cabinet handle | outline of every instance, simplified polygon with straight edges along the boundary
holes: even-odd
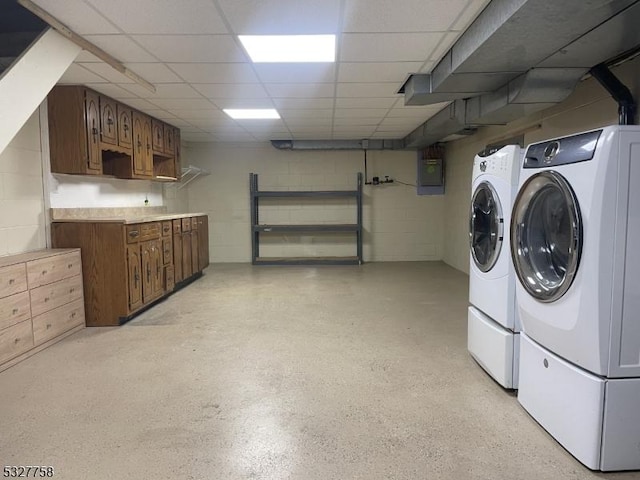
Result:
[[[69,293],[73,293],[75,290],[75,288],[71,288],[69,291]]]
[[[45,303],[49,301],[49,297],[45,297],[44,300]]]
[[[147,151],[150,151],[151,147],[151,146],[148,142],[146,146],[147,147]]]
[[[67,268],[70,269],[73,267],[73,264],[71,263],[67,265]]]
[[[107,120],[107,125],[113,125],[114,122],[112,118],[110,116]]]
[[[46,269],[41,271],[43,272],[40,274],[45,275],[48,273],[48,272]]]
[[[15,279],[11,278],[8,283],[10,284],[8,285],[11,285],[15,283]]]
[[[20,338],[15,338],[14,340],[14,344],[18,344],[20,340]]]
[[[147,266],[147,282],[150,282],[151,274],[150,266],[148,264]]]
[[[16,308],[15,307],[12,311],[12,315],[16,315],[17,314],[19,310]]]
[[[159,278],[160,276],[160,266],[157,266],[156,276]]]
[[[135,238],[139,236],[139,231],[137,230],[133,230],[129,232],[129,236],[133,238]]]
[[[98,130],[95,125],[95,119],[94,121],[93,119],[92,124],[91,132],[94,137],[94,140],[97,140]]]
[[[71,313],[70,318],[72,318],[72,319],[76,317],[76,313],[75,311]]]
[[[139,275],[135,266],[134,268],[134,288],[136,288],[138,287]]]
[[[129,128],[128,124],[124,124],[123,127],[122,127],[125,132],[129,130]]]
[[[47,331],[49,329],[52,327],[52,324],[48,323],[47,322],[46,327]]]

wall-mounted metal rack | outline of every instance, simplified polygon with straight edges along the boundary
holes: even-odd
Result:
[[[187,186],[187,185],[201,176],[206,176],[210,174],[210,172],[199,167],[189,165],[189,166],[182,168],[182,173],[178,189],[181,189]]]
[[[260,191],[258,187],[258,174],[250,173],[250,182],[252,264],[257,265],[355,265],[363,263],[362,246],[363,235],[362,220],[363,177],[361,172],[357,174],[357,190],[305,191]],[[259,198],[356,198],[357,224],[259,224]],[[354,232],[356,239],[356,255],[340,257],[260,257],[260,233],[335,233],[337,232]]]

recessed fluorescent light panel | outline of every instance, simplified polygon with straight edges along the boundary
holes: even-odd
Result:
[[[239,35],[239,39],[254,63],[296,63],[319,62],[335,62],[335,35]]]
[[[234,119],[278,119],[281,117],[275,109],[224,109],[223,111],[229,116]]]

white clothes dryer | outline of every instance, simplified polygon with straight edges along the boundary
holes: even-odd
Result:
[[[519,323],[515,306],[515,276],[508,246],[512,202],[516,195],[523,150],[517,145],[508,145],[501,148],[480,153],[475,157],[472,175],[472,191],[469,232],[470,238],[470,270],[468,324],[468,350],[473,357],[493,378],[505,388],[517,388],[518,378]]]
[[[605,470],[640,469],[640,248],[640,126],[613,126],[531,145],[527,148],[520,177],[520,187],[512,212],[511,251],[517,276],[516,293],[519,314],[522,324],[519,389],[518,398],[525,409],[571,453],[589,468]]]

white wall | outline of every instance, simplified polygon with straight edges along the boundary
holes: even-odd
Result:
[[[260,189],[313,190],[356,188],[356,172],[364,170],[363,151],[280,151],[268,144],[204,144],[191,143],[184,151],[187,161],[210,171],[211,175],[195,180],[188,188],[188,207],[191,212],[205,212],[209,215],[211,257],[213,262],[247,262],[251,260],[249,188],[249,176],[251,172],[259,174]],[[417,196],[414,187],[394,184],[386,186],[366,186],[363,212],[365,261],[440,260],[443,252],[444,197]],[[316,200],[298,199],[265,200],[260,211],[260,223],[355,223],[355,202],[347,199]],[[312,236],[295,235],[263,237],[261,256],[323,256],[356,254],[354,236],[332,234]],[[414,183],[416,175],[416,152],[369,151],[368,155],[369,177],[386,175],[408,183]]]
[[[37,111],[28,120],[0,155],[0,255],[20,253],[45,247],[45,213],[42,174],[42,156],[40,140],[40,123]]]
[[[595,79],[589,78],[581,83],[570,97],[560,104],[525,118],[513,122],[505,126],[487,127],[470,137],[447,144],[445,156],[447,164],[445,206],[445,236],[444,261],[455,268],[468,273],[469,269],[468,230],[468,222],[472,164],[475,153],[497,140],[506,138],[511,134],[524,130],[525,145],[531,143],[617,123],[617,105]],[[612,70],[632,91],[636,99],[640,99],[640,59],[635,59]]]

